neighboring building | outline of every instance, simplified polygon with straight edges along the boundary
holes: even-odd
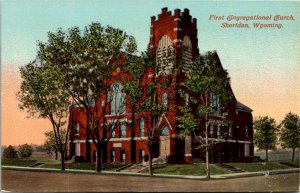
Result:
[[[232,162],[251,161],[253,154],[253,120],[250,108],[237,101],[229,85],[228,94],[232,95],[233,101],[228,110],[228,119],[233,123],[229,127],[214,125],[210,125],[209,132],[209,140],[217,142],[210,151],[210,158],[211,162]],[[163,56],[162,52],[171,46],[175,54],[180,52],[183,46],[187,48],[184,52],[184,56],[187,61],[183,67],[183,74],[188,71],[191,61],[199,56],[196,19],[191,17],[187,8],[182,12],[178,9],[174,10],[174,15],[164,7],[161,14],[156,18],[151,16],[150,41],[150,47],[156,54],[156,60],[159,65]],[[113,91],[118,100],[126,99],[124,101],[125,108],[121,109],[122,113],[119,117],[118,121],[114,128],[113,136],[107,144],[103,153],[103,162],[108,163],[147,163],[148,149],[146,144],[149,125],[144,117],[139,117],[136,121],[136,130],[130,129],[131,117],[131,110],[127,104],[126,96],[122,91],[122,82],[115,82],[112,79],[111,83],[120,89]],[[159,117],[159,125],[160,131],[159,141],[154,148],[154,157],[166,160],[170,163],[191,163],[197,161],[205,160],[205,153],[195,148],[192,137],[187,137],[183,140],[175,137],[177,131],[176,120],[178,113],[177,103],[179,100],[174,91],[172,96],[162,89],[157,89],[156,98],[157,103],[168,105],[175,107]],[[70,120],[71,130],[70,134],[69,157],[76,156],[87,162],[96,161],[95,152],[95,148],[91,139],[87,138],[86,117],[79,107],[72,107],[70,114]],[[116,110],[124,107],[112,102],[105,116],[106,122],[110,122]],[[124,57],[119,62],[119,66],[113,75],[116,79],[121,76],[125,77],[129,75],[122,71],[122,64],[126,58]],[[221,102],[212,96],[211,100],[213,105],[221,108]],[[97,100],[99,104],[107,99],[107,93],[103,93]],[[141,77],[147,81],[149,77],[154,77],[150,70]],[[173,66],[171,65],[164,68],[165,72],[170,75]],[[214,60],[221,65],[219,58],[215,50],[213,53]],[[176,91],[176,85],[171,83],[171,89]],[[221,119],[220,115],[215,115],[213,118],[217,120]],[[199,131],[205,128],[200,126]]]

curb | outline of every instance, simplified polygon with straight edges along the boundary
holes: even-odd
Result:
[[[107,171],[103,171],[100,173],[90,170],[85,170],[67,169],[63,171],[59,169],[45,168],[31,168],[27,167],[7,166],[2,166],[2,169],[13,170],[27,171],[44,172],[54,172],[71,173],[84,174],[105,175],[133,176],[152,177],[174,178],[184,179],[199,180],[207,180],[205,176],[199,176],[181,175],[177,175],[157,174],[152,175],[154,176],[150,176],[147,174],[140,173],[126,172],[119,172]],[[275,174],[297,173],[300,173],[300,168],[291,168],[293,169],[277,170],[265,171],[253,172],[235,173],[231,174],[227,174],[211,175],[211,180],[228,179],[246,177],[263,176],[263,175],[267,176]]]

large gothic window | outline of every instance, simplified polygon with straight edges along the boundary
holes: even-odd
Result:
[[[186,35],[183,39],[183,64],[182,68],[183,72],[188,72],[192,64],[192,43],[189,37],[187,36]]]
[[[111,88],[111,92],[109,93],[109,97],[111,104],[110,106],[111,114],[121,114],[125,113],[125,98],[126,94],[123,91],[123,85],[120,83],[114,83]]]
[[[172,73],[173,65],[173,48],[171,39],[166,35],[163,35],[160,39],[158,45],[158,47],[156,53],[156,60],[158,69],[158,74],[162,73],[164,74],[168,74]]]

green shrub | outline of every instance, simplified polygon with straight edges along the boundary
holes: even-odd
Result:
[[[12,148],[14,147],[10,145],[4,149],[3,153],[3,157],[6,158],[17,158],[17,154],[14,148]]]
[[[22,158],[26,158],[31,156],[32,155],[32,151],[33,151],[31,146],[26,143],[27,144],[20,145],[19,148],[19,156]]]

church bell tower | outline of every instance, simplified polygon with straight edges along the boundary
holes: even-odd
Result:
[[[191,137],[186,137],[186,139],[182,140],[175,138],[177,132],[176,117],[179,114],[177,106],[182,100],[177,95],[177,89],[176,84],[184,79],[185,75],[189,70],[193,60],[199,56],[197,32],[197,20],[191,17],[187,8],[182,13],[180,9],[175,9],[173,14],[166,8],[162,8],[162,11],[157,18],[155,16],[151,17],[150,42],[150,48],[156,57],[157,75],[171,75],[172,79],[172,82],[167,89],[159,87],[156,94],[157,99],[156,101],[160,104],[164,104],[169,107],[172,107],[162,116],[160,124],[161,125],[160,144],[160,156],[166,156],[170,159],[184,159],[186,163],[192,163],[191,141]],[[164,133],[168,133],[167,137]],[[164,149],[168,150],[167,153]]]

